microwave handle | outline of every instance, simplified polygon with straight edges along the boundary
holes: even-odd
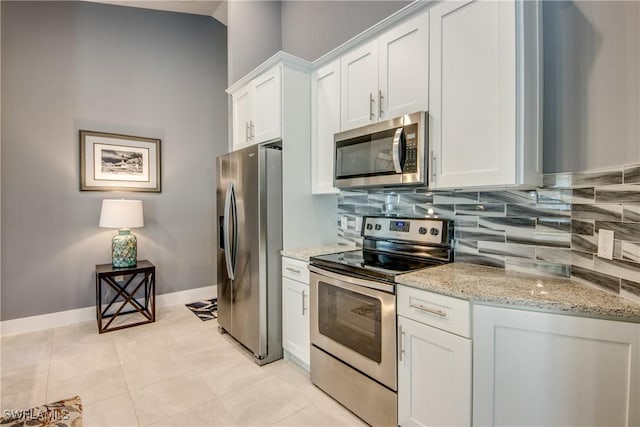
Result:
[[[401,127],[396,130],[393,140],[392,153],[394,168],[396,173],[402,173],[401,157],[402,155],[402,135],[405,130]]]

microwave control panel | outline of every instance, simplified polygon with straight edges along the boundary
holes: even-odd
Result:
[[[418,123],[414,123],[404,127],[405,145],[405,156],[403,170],[404,173],[413,173],[417,172],[418,158]]]
[[[362,236],[365,237],[379,239],[387,239],[435,244],[446,244],[448,237],[447,221],[440,219],[400,218],[374,217],[365,217],[363,222],[362,231]]]

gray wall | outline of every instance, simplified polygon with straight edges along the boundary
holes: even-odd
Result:
[[[284,51],[308,60],[313,61],[374,24],[387,17],[411,2],[402,0],[394,1],[317,1],[313,0],[275,1],[228,1],[227,17],[229,64],[229,85],[235,82],[280,50]]]
[[[247,1],[229,1],[227,7],[228,51],[228,80],[229,86],[277,52],[282,50],[281,33],[281,13],[279,1],[261,1],[249,0]]]
[[[312,61],[316,59],[412,2],[408,1],[324,1],[310,0],[308,1],[282,1],[282,50],[305,59]]]
[[[215,156],[226,150],[226,28],[216,20],[207,17],[80,2],[2,2],[2,246],[2,320],[92,306],[95,300],[93,272],[95,264],[110,263],[110,241],[116,230],[97,228],[102,198],[124,197],[144,201],[145,227],[133,231],[138,237],[139,259],[148,259],[157,265],[157,290],[159,294],[215,284]],[[79,128],[160,138],[162,142],[162,194],[79,192]]]
[[[623,165],[640,162],[640,1],[545,1],[543,9],[544,29],[544,172],[569,172]]]

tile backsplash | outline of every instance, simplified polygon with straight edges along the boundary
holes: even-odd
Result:
[[[627,297],[640,298],[640,163],[615,168],[574,173],[549,174],[544,176],[544,187],[534,190],[466,191],[445,192],[423,189],[393,190],[343,191],[338,198],[338,230],[339,242],[361,245],[360,228],[362,215],[391,215],[447,218],[454,221],[455,257],[457,261],[493,266],[510,270],[559,277],[572,277]],[[597,257],[598,232],[603,229],[614,231],[614,260]],[[346,216],[348,229],[344,230],[339,225]]]

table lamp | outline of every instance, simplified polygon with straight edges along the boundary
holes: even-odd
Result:
[[[99,227],[112,228],[119,228],[119,233],[112,238],[112,263],[113,267],[134,267],[137,263],[137,238],[131,233],[129,228],[144,227],[142,201],[138,200],[112,199],[107,199],[102,201],[102,205],[99,224]]]

